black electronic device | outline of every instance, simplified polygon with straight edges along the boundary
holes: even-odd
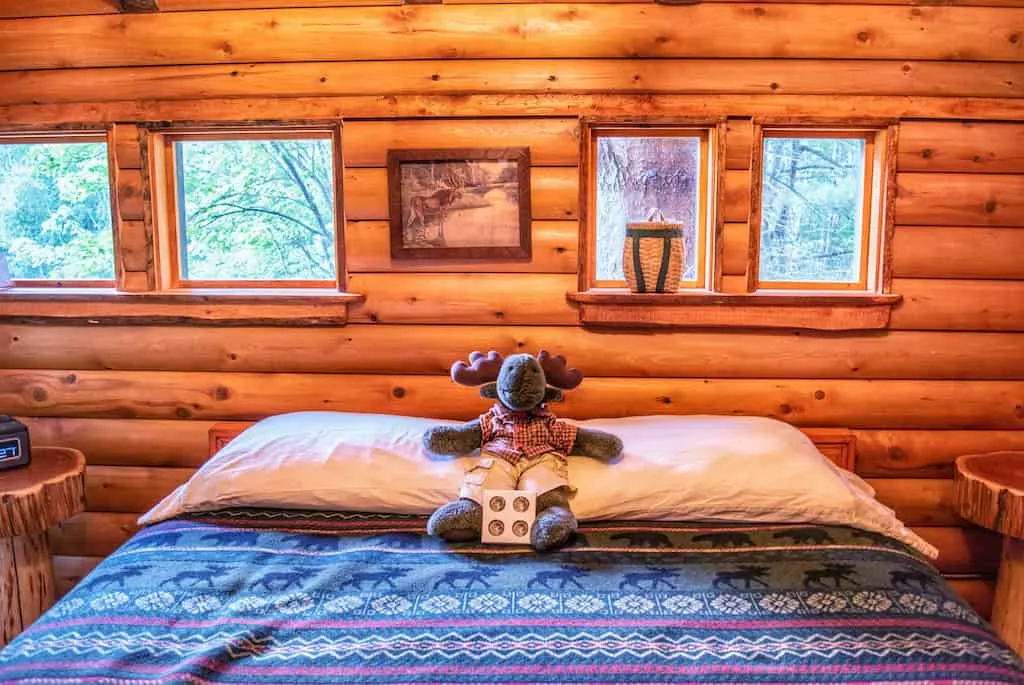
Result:
[[[29,465],[31,457],[28,427],[6,415],[0,415],[0,471],[12,468]]]

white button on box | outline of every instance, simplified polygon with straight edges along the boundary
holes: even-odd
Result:
[[[481,539],[483,543],[529,545],[531,532],[536,516],[536,501],[537,493],[533,491],[511,490],[483,490],[483,525]]]

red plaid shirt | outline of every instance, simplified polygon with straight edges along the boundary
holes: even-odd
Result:
[[[482,449],[498,456],[513,464],[517,463],[522,459],[531,459],[550,452],[557,452],[567,456],[576,440],[577,427],[567,422],[556,419],[553,413],[546,409],[540,409],[524,412],[511,411],[499,403],[479,418],[482,431]]]

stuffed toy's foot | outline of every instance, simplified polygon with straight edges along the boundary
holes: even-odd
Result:
[[[480,505],[471,499],[461,498],[443,505],[433,512],[427,523],[427,531],[431,536],[440,537],[450,542],[461,542],[479,540],[482,528],[482,509]]]
[[[531,535],[531,546],[538,551],[542,551],[558,547],[566,543],[577,529],[577,521],[569,506],[567,497],[560,488],[543,494],[537,499],[537,508],[538,512]]]

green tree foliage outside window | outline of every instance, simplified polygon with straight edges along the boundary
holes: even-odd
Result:
[[[176,142],[181,255],[181,278],[196,280],[333,280],[336,275],[332,142],[328,138]]]
[[[759,280],[775,282],[855,282],[859,280],[865,163],[865,140],[861,138],[819,138],[773,137],[764,139],[762,209],[759,266]]]
[[[695,136],[602,136],[597,139],[596,199],[596,274],[598,280],[624,280],[622,253],[627,223],[644,222],[653,208],[660,209],[667,221],[681,223],[683,227],[685,261],[682,280],[696,280],[697,229],[696,224],[699,213],[699,192],[701,167],[699,138]]]
[[[97,142],[56,143],[0,143],[0,250],[6,253],[11,276],[16,279],[61,280],[108,280],[114,277],[113,241],[108,162],[106,144]]]

